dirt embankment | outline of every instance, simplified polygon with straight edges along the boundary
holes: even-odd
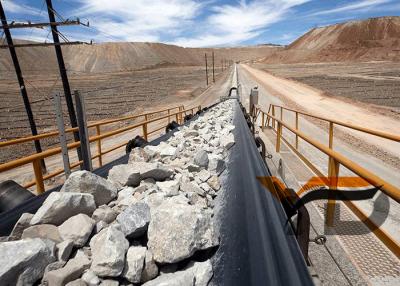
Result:
[[[354,21],[317,28],[312,29],[285,48],[265,57],[261,62],[270,63],[288,63],[311,62],[369,61],[374,60],[400,61],[400,17],[394,16],[392,17],[386,17],[374,18],[358,21]]]
[[[187,48],[159,43],[143,43],[121,42],[119,43],[106,43],[90,45],[67,46],[63,46],[63,51],[66,65],[69,72],[86,72],[95,73],[129,71],[164,66],[191,66],[204,65],[204,53],[208,54],[208,62],[211,66],[211,53],[214,52],[215,63],[215,67],[220,68],[222,59],[235,61],[252,60],[259,59],[276,51],[279,47],[264,45],[248,47],[222,48]],[[58,72],[56,58],[53,47],[34,47],[27,49],[19,49],[18,52],[19,59],[24,73],[51,73]],[[0,72],[6,75],[13,76],[13,68],[10,56],[8,50],[0,50]]]

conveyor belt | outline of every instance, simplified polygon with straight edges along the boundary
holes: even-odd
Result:
[[[213,280],[215,285],[286,285],[313,285],[304,260],[292,230],[288,224],[286,215],[281,205],[259,182],[255,177],[262,176],[271,176],[270,172],[262,160],[246,122],[238,104],[235,108],[234,122],[235,128],[234,132],[236,144],[232,147],[224,184],[223,208],[220,212],[221,234],[221,244],[216,255],[217,259],[214,264],[215,272]]]
[[[269,176],[270,172],[263,162],[238,104],[235,107],[234,123],[236,127],[234,131],[236,144],[232,148],[230,159],[227,165],[227,178],[224,182],[226,190],[224,197],[224,206],[221,212],[221,244],[215,257],[220,257],[215,262],[213,284],[218,285],[286,285],[313,285],[301,252],[280,203],[257,181],[256,176]],[[61,189],[61,185],[41,195],[27,201],[15,209],[0,215],[0,236],[8,235],[21,214],[25,212],[35,213],[49,194],[54,191]],[[94,171],[95,174],[105,177],[113,166],[127,163],[129,155],[125,155],[120,158]],[[155,145],[168,139],[174,132],[170,132],[148,144]]]

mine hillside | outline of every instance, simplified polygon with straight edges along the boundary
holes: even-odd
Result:
[[[395,16],[393,17],[387,17],[373,18],[365,20],[353,21],[322,27],[315,28],[300,37],[285,48],[265,57],[264,63],[288,63],[311,62],[331,62],[354,61],[378,61],[382,60],[395,61],[400,61],[400,17]]]
[[[100,73],[111,72],[131,71],[140,69],[173,66],[203,66],[205,53],[208,53],[210,64],[212,51],[217,61],[215,65],[219,67],[221,64],[221,59],[236,61],[253,60],[261,58],[281,48],[280,46],[264,45],[246,47],[218,48],[186,48],[173,45],[158,43],[132,42],[121,42],[117,43],[102,43],[90,45],[68,46],[63,47],[65,62],[70,72]],[[32,48],[19,50],[19,56],[23,70],[36,73],[41,73],[57,71],[57,65],[54,48],[50,47],[36,47]],[[0,49],[0,72],[5,73],[12,71],[12,63],[8,51]]]

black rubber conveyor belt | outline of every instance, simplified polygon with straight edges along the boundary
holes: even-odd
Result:
[[[224,182],[225,192],[220,216],[221,224],[221,244],[217,252],[214,267],[215,271],[213,281],[215,285],[227,285],[231,286],[238,285],[314,285],[292,230],[288,224],[286,215],[278,200],[258,182],[257,176],[270,176],[270,172],[263,162],[238,104],[235,106],[234,123],[235,127],[234,134],[236,143],[231,150],[230,160],[227,165],[227,172]]]

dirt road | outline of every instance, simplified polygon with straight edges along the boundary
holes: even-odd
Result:
[[[315,114],[354,124],[382,130],[393,133],[398,133],[399,121],[379,114],[375,114],[334,98],[326,98],[316,89],[294,81],[274,76],[266,72],[255,69],[245,65],[240,65],[238,69],[244,104],[248,106],[248,96],[252,87],[259,86],[259,103],[267,111],[269,104],[273,103],[306,111]],[[342,132],[349,135],[345,141],[340,138],[334,138],[334,149],[340,153],[398,187],[400,187],[399,167],[395,167],[387,163],[389,157],[400,161],[400,143],[396,143],[366,135],[359,132],[341,128]],[[301,117],[299,126],[304,133],[311,136],[324,144],[328,144],[327,124],[323,125],[307,118]],[[299,151],[324,173],[327,175],[328,157],[310,145],[300,140]],[[400,234],[396,230],[400,222],[400,209],[398,204],[390,199],[390,216],[385,224],[385,228],[400,241]],[[372,210],[374,201],[362,201],[359,205],[369,214]],[[292,113],[286,112],[283,117],[294,125],[295,118]],[[355,176],[349,171],[341,167],[340,176]],[[377,156],[376,149],[389,155],[388,157]],[[370,147],[368,152],[357,147],[366,145]],[[284,132],[287,137],[294,139],[289,132]]]

